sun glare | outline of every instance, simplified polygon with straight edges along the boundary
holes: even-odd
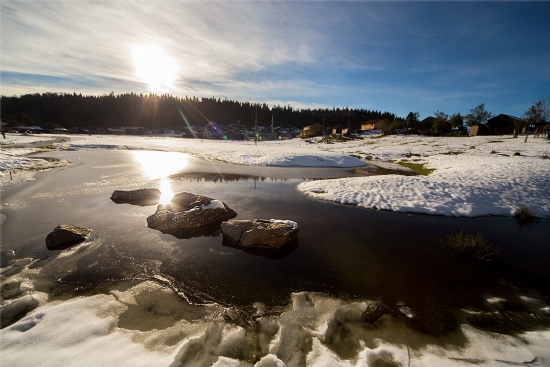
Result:
[[[147,151],[133,151],[134,158],[139,165],[143,174],[149,179],[154,179],[165,178],[178,172],[186,168],[189,163],[187,155],[183,153],[173,152]]]
[[[159,199],[159,204],[166,205],[170,203],[174,195],[174,193],[170,184],[169,180],[165,179],[163,179],[162,181],[161,179],[159,190],[161,191],[161,195]]]
[[[144,82],[147,83],[152,90],[160,90],[164,88],[169,88],[173,87],[174,82],[178,75],[178,66],[175,60],[164,51],[161,47],[154,45],[138,45],[133,47],[133,59],[135,68],[136,76]]]

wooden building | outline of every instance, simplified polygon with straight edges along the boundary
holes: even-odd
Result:
[[[305,127],[304,128],[300,133],[300,138],[305,139],[312,137],[325,135],[324,134],[324,129],[322,125],[317,123],[313,124]]]

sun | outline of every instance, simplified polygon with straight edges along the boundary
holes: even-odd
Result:
[[[135,45],[132,50],[136,76],[144,82],[148,84],[151,89],[156,91],[173,87],[174,82],[178,75],[179,70],[176,61],[163,50],[160,46],[154,45]]]

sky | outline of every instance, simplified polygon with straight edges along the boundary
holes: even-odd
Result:
[[[275,1],[17,1],[1,0],[1,94],[7,96],[31,93],[58,92],[100,95],[106,93],[150,93],[222,98],[301,108],[358,108],[391,112],[403,117],[413,110],[423,118],[439,111],[465,114],[482,102],[491,113],[520,116],[539,99],[550,95],[550,2],[461,2]]]

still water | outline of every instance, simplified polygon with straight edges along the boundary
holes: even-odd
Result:
[[[214,303],[243,309],[259,302],[269,307],[283,307],[295,292],[317,292],[333,297],[348,299],[377,299],[392,308],[405,304],[415,312],[414,324],[420,331],[443,332],[448,326],[454,310],[465,308],[484,310],[488,296],[514,300],[522,293],[544,298],[550,296],[550,223],[545,219],[533,227],[519,229],[512,218],[485,217],[468,219],[386,212],[311,200],[296,190],[296,185],[304,180],[353,176],[353,171],[344,169],[245,167],[201,160],[178,153],[139,151],[77,151],[73,152],[50,152],[42,156],[70,160],[72,165],[39,173],[36,180],[5,189],[2,196],[4,219],[2,231],[3,267],[10,260],[31,257],[38,260],[33,266],[41,269],[35,288],[60,299],[86,294],[105,293],[151,279],[168,287],[191,304],[201,305]],[[221,200],[238,213],[237,219],[263,218],[292,220],[300,225],[299,239],[280,253],[247,252],[228,246],[218,232],[211,236],[181,239],[147,227],[146,218],[155,212],[156,207],[113,203],[110,198],[112,191],[154,187],[162,189],[164,201],[171,194],[185,191]],[[489,243],[506,247],[492,261],[484,262],[457,255],[441,244],[440,237],[458,232],[483,234]],[[92,228],[93,235],[85,246],[63,252],[47,250],[43,240],[61,222]]]

